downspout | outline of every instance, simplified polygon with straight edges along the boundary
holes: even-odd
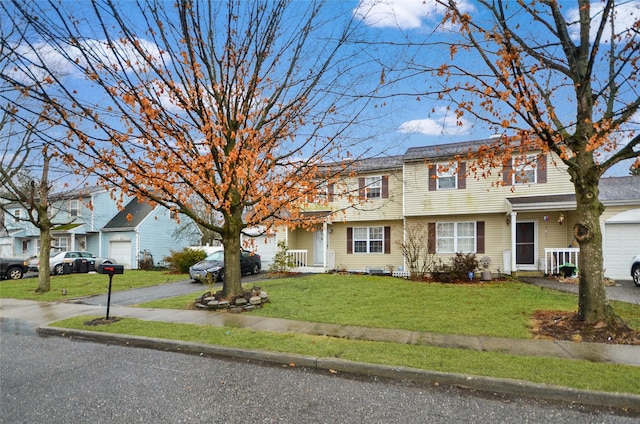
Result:
[[[138,265],[140,262],[140,254],[141,250],[140,241],[140,236],[138,226],[134,229],[136,241],[135,265],[135,268],[134,268],[132,263],[132,269],[137,269],[138,269]]]
[[[405,207],[406,203],[406,178],[405,180],[406,172],[406,167],[403,161],[402,178],[402,204],[403,226],[403,243],[406,247],[406,211]],[[406,272],[407,270],[406,257],[403,251],[403,271]]]
[[[516,262],[516,226],[517,212],[511,211],[510,217],[511,225],[511,274],[517,271]]]
[[[323,223],[323,266],[326,270],[327,264],[327,259],[328,241],[327,220],[326,222],[326,218]]]

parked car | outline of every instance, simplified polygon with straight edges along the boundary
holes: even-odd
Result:
[[[17,280],[23,278],[24,274],[28,271],[28,263],[25,259],[13,258],[0,258],[0,279],[8,279]]]
[[[631,276],[634,282],[637,287],[640,287],[640,255],[636,255],[638,256],[634,256],[631,262]]]
[[[211,274],[215,281],[224,281],[224,250],[218,250],[207,256],[204,260],[197,263],[189,268],[189,272],[190,276],[194,281],[205,282],[207,275]],[[243,249],[240,253],[241,274],[258,274],[261,269],[261,259],[259,255]]]
[[[113,264],[117,262],[114,259],[97,257],[90,252],[82,251],[64,251],[60,252],[52,252],[50,256],[50,269],[52,274],[59,275],[70,272],[84,272],[95,271],[100,264]]]

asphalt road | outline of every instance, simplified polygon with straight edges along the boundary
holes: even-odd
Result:
[[[122,423],[379,423],[591,423],[637,423],[639,417],[626,416],[617,411],[598,410],[563,404],[498,396],[449,387],[422,386],[308,370],[301,367],[282,367],[151,350],[74,341],[64,338],[41,338],[24,323],[3,319],[1,323],[0,365],[1,423],[65,423],[117,424]]]

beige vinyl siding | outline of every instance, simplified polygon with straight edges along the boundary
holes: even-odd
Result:
[[[340,270],[359,271],[365,271],[368,269],[387,269],[388,265],[396,268],[403,265],[403,257],[401,249],[398,243],[403,240],[403,220],[388,221],[378,220],[380,221],[360,222],[338,222],[330,226],[332,231],[330,235],[330,250],[335,252],[336,269]],[[390,253],[357,253],[347,254],[347,227],[377,227],[390,227],[391,233]]]
[[[476,256],[478,260],[486,256],[491,259],[491,264],[489,270],[493,272],[504,271],[503,256],[503,251],[507,249],[510,244],[511,231],[509,226],[507,226],[504,214],[480,214],[475,216],[463,215],[452,215],[444,217],[439,216],[407,218],[406,223],[407,227],[414,225],[425,225],[429,222],[439,223],[448,222],[474,222],[483,221],[485,224],[485,248],[484,253],[477,253]],[[448,264],[450,260],[456,254],[435,254],[434,257],[442,260],[443,263]]]
[[[547,182],[543,183],[508,186],[499,186],[502,179],[502,169],[492,170],[492,175],[485,179],[477,179],[471,176],[466,177],[466,188],[449,190],[429,191],[429,171],[427,162],[420,162],[406,163],[404,168],[405,182],[404,212],[405,216],[437,215],[448,215],[462,212],[471,214],[507,212],[506,199],[510,197],[549,195],[573,193],[574,188],[566,171],[566,166],[549,154],[547,158]]]
[[[335,211],[343,211],[336,216],[335,220],[348,221],[363,221],[393,219],[401,219],[403,210],[403,195],[402,174],[401,170],[388,170],[378,172],[363,174],[359,174],[355,177],[342,180],[334,185],[334,200],[330,204],[331,209]],[[359,178],[365,178],[371,176],[388,176],[388,198],[365,200],[359,199],[358,195],[359,183]]]

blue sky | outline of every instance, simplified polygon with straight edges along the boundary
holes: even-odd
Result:
[[[401,153],[408,147],[488,138],[495,132],[484,123],[466,115],[460,119],[456,119],[447,103],[422,98],[419,102],[407,96],[394,101],[388,123],[393,132],[389,134],[394,141],[395,148],[388,150],[389,153]],[[352,13],[360,17],[369,28],[370,36],[375,39],[405,42],[410,41],[436,41],[447,34],[438,27],[442,17],[443,9],[434,0],[359,0]],[[509,19],[522,24],[517,30],[523,36],[544,44],[545,37],[554,42],[547,29],[535,23],[512,2]],[[640,0],[621,0],[616,3],[617,13],[615,19],[615,28],[619,30],[631,28],[640,17]],[[565,122],[573,122],[574,107],[567,100],[573,94],[567,91],[559,93],[556,97],[558,112]],[[459,0],[459,7],[475,19],[483,20],[482,8],[473,0]],[[569,0],[560,1],[565,19],[570,22],[576,22],[578,16],[577,3]],[[431,65],[448,59],[447,52],[432,50],[419,59],[426,65]],[[407,80],[406,86],[396,86],[392,88],[401,92],[409,92],[413,89],[418,92],[427,88],[421,87],[418,79]],[[599,24],[602,7],[602,2],[594,0],[591,6],[591,15],[595,17],[594,22]],[[627,175],[629,163],[612,170],[609,175]],[[632,126],[636,133],[640,126],[640,114],[636,114]],[[638,95],[637,87],[631,86],[629,90],[629,97],[635,99]],[[577,26],[570,28],[570,33],[574,41],[578,41]],[[606,36],[601,46],[602,50],[606,52],[609,40]],[[592,25],[592,40],[595,33],[596,25]],[[600,72],[607,73],[607,68],[601,67]]]
[[[374,155],[393,155],[402,154],[410,147],[488,138],[495,133],[486,124],[469,116],[456,118],[448,103],[435,101],[428,96],[419,95],[430,83],[428,75],[424,74],[406,80],[400,83],[381,88],[379,95],[388,96],[373,103],[374,108],[366,114],[374,120],[362,125],[362,134],[376,134],[367,144],[373,147],[369,152]],[[447,35],[438,29],[443,11],[434,0],[372,0],[348,1],[334,0],[332,14],[337,8],[356,17],[361,23],[361,35],[372,41],[384,40],[398,42],[434,40]],[[399,64],[415,52],[410,49],[371,46],[371,57],[380,62],[380,66],[372,65],[367,77],[369,84],[376,84],[382,70]],[[620,4],[618,28],[628,26],[640,15],[640,0],[623,0]],[[433,65],[448,58],[448,52],[431,50],[426,53],[422,51],[418,59],[427,65]],[[460,7],[476,18],[482,18],[474,1],[459,0]],[[573,1],[564,0],[565,15],[569,20],[577,14]],[[541,28],[527,22],[527,30],[532,37]],[[600,3],[594,0],[592,11],[597,14]],[[569,104],[565,109],[566,115],[571,116],[571,108]],[[69,69],[69,80],[74,78],[74,71]],[[52,52],[51,61],[56,56]]]

